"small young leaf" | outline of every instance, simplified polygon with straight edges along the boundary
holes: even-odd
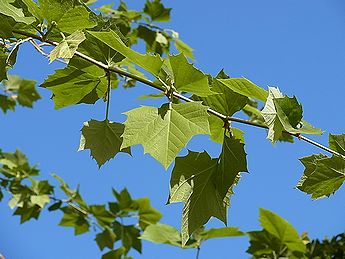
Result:
[[[183,54],[187,57],[192,59],[193,61],[195,58],[193,53],[193,49],[188,45],[186,43],[179,39],[175,39],[175,47],[179,52]]]

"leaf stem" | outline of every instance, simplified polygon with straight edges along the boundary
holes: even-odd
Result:
[[[118,67],[112,66],[111,67],[84,54],[80,52],[76,51],[75,55],[103,69],[110,72],[110,71],[133,79],[149,86],[156,89],[161,91],[166,92],[167,89],[149,80],[136,75],[130,73]],[[265,125],[234,117],[229,117],[210,108],[207,111],[211,114],[216,116],[224,121],[235,122],[261,128],[267,129],[269,128]],[[284,131],[284,132],[319,148],[334,155],[343,157],[345,160],[345,156],[325,146],[306,137],[299,134],[292,133]],[[30,37],[39,40],[39,41],[49,43],[49,44],[57,47],[58,43],[53,41],[48,40],[38,35],[33,34],[17,30],[13,30],[13,33]],[[193,102],[193,100],[180,94],[176,92],[172,92],[173,97],[182,100],[186,102]]]
[[[109,70],[106,70],[108,84],[107,86],[106,103],[106,116],[105,120],[108,121],[109,112],[110,100],[111,83],[111,75]]]
[[[199,245],[197,248],[196,259],[199,259],[200,249],[201,249]]]

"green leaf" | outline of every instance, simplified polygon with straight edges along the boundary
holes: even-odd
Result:
[[[268,96],[268,92],[260,87],[259,87],[247,79],[245,78],[230,78],[226,79],[217,79],[217,80],[230,89],[235,92],[244,96],[259,100],[265,102]]]
[[[217,78],[228,78],[222,70],[217,75],[216,79],[212,79],[212,91],[219,93],[205,97],[201,97],[193,96],[193,100],[199,100],[203,101],[203,104],[218,112],[219,112],[228,116],[232,116],[235,112],[239,111],[246,105],[248,98],[242,95],[236,93],[225,86],[218,81]],[[211,135],[212,140],[219,143],[223,143],[224,135],[224,121],[219,118],[215,116],[209,116],[209,120]]]
[[[91,214],[93,214],[99,224],[103,227],[105,227],[109,225],[115,220],[115,216],[109,211],[105,208],[105,205],[91,205],[89,207]]]
[[[281,251],[287,250],[287,247],[282,244],[279,239],[274,236],[265,230],[261,230],[263,231],[253,231],[247,232],[250,238],[250,245],[246,252],[255,256],[254,258],[274,258],[274,256],[280,256]]]
[[[189,141],[194,135],[201,134],[209,134],[208,116],[206,107],[197,102],[192,103],[176,104],[171,104],[170,108],[168,103],[163,105],[159,108],[145,106],[131,110],[125,113],[128,117],[125,123],[125,130],[123,136],[122,148],[139,144],[143,145],[145,153],[149,153],[166,168],[171,164],[182,148],[186,146]]]
[[[116,241],[121,240],[122,240],[122,245],[125,249],[125,253],[127,253],[132,247],[140,253],[141,253],[142,247],[141,240],[139,239],[140,235],[140,230],[133,225],[126,225],[128,226],[123,225],[116,221],[114,224],[113,228],[116,235]]]
[[[71,59],[74,55],[78,48],[79,44],[85,40],[86,39],[84,34],[82,31],[78,30],[69,36],[65,38],[51,51],[49,55],[49,59],[50,63],[54,61],[54,60],[58,58]]]
[[[144,8],[144,12],[150,16],[152,21],[165,22],[169,21],[170,20],[170,16],[171,8],[165,8],[163,4],[162,4],[160,0],[155,0],[151,1],[147,0],[145,5]]]
[[[341,157],[335,156],[329,158],[321,154],[302,158],[300,160],[305,167],[304,173],[296,187],[302,191],[312,195],[312,198],[315,199],[333,194],[337,190],[338,190],[345,180],[345,159]]]
[[[345,156],[345,134],[337,135],[335,135],[329,134],[329,147],[332,149]]]
[[[53,21],[57,23],[58,23],[61,18],[66,12],[74,7],[75,1],[73,0],[63,0],[65,1],[57,0],[38,0],[39,5],[41,10],[42,16],[50,23]]]
[[[240,172],[248,172],[247,166],[246,155],[247,155],[244,150],[244,144],[239,140],[234,138],[230,138],[225,135],[222,150],[220,157],[220,163],[219,161],[217,180],[216,180],[220,196],[223,198],[227,195],[229,188],[235,184],[236,184]]]
[[[175,246],[181,247],[181,236],[178,230],[175,228],[169,225],[163,224],[158,224],[153,224],[148,226],[140,237],[141,239],[156,243],[157,244],[167,244]]]
[[[244,232],[240,231],[238,227],[226,227],[222,228],[213,228],[206,230],[202,231],[199,235],[200,235],[202,240],[204,241],[213,238],[234,237],[239,236],[244,236],[245,234]]]
[[[101,259],[121,259],[123,254],[125,253],[125,248],[123,247],[121,247],[118,249],[110,251],[103,255]],[[124,259],[126,259],[125,257]]]
[[[175,47],[179,52],[183,54],[187,57],[191,58],[193,61],[195,58],[193,53],[193,49],[191,47],[181,40],[176,38],[174,41],[175,41]]]
[[[183,54],[173,55],[169,56],[169,61],[172,69],[174,86],[178,91],[182,91],[192,93],[198,96],[204,97],[215,94],[217,93],[210,91],[208,76],[203,73],[199,70],[195,68],[192,64],[191,65]]]
[[[75,235],[79,235],[89,231],[90,226],[85,216],[76,210],[70,207],[65,207],[61,209],[64,213],[63,217],[60,222],[58,226],[73,227],[74,229],[74,233]]]
[[[120,123],[112,122],[108,120],[100,121],[95,120],[91,120],[86,122],[81,130],[82,134],[81,133],[80,145],[78,151],[90,149],[91,155],[96,161],[99,167],[100,167],[106,162],[115,156],[117,153],[122,152],[130,154],[130,148],[121,149],[121,145],[123,140],[121,136],[124,131],[124,125]]]
[[[21,0],[26,6],[28,10],[32,15],[38,19],[38,20],[43,21],[44,17],[43,19],[42,13],[36,2],[35,2],[32,0]]]
[[[15,21],[10,17],[0,14],[0,37],[7,39],[14,37],[12,32]]]
[[[23,13],[22,9],[17,8],[13,5],[11,4],[15,2],[15,0],[0,0],[0,13],[7,16],[12,17],[15,21],[27,24],[30,24],[34,22],[36,18],[32,17],[25,17],[24,13]]]
[[[7,61],[8,55],[1,51],[0,52],[0,83],[3,79],[7,79]]]
[[[53,98],[55,105],[55,109],[59,109],[68,106],[80,103],[95,103],[96,101],[104,96],[107,90],[107,81],[105,77],[104,71],[93,65],[87,64],[87,66],[81,68],[82,61],[73,58],[70,62],[69,66],[63,69],[56,70],[54,74],[48,76],[48,77],[41,86],[53,91]]]
[[[115,240],[116,240],[116,236],[114,232],[110,228],[106,227],[103,232],[97,234],[95,240],[101,251],[106,247],[110,249],[113,249]]]
[[[102,41],[88,33],[85,34],[87,40],[81,43],[78,50],[86,55],[110,66],[114,65],[119,62],[122,61],[125,57],[115,50],[110,47]]]
[[[54,211],[60,209],[62,204],[62,201],[57,201],[57,202],[48,207],[48,211]]]
[[[14,98],[10,97],[0,94],[0,106],[1,110],[5,113],[9,110],[10,110],[14,111],[15,109],[16,103]]]
[[[44,194],[42,195],[32,195],[31,197],[31,201],[32,203],[37,205],[42,208],[51,201],[50,200],[50,199],[48,195]]]
[[[267,138],[273,142],[273,143],[282,137],[283,130],[284,131],[295,134],[322,134],[321,130],[313,127],[308,123],[302,120],[302,108],[295,97],[294,98],[284,97],[278,88],[269,87],[269,95],[266,102],[265,106],[261,112],[262,115],[269,129]]]
[[[32,219],[38,219],[39,215],[40,215],[41,209],[38,205],[27,203],[29,202],[24,202],[24,204],[22,206],[18,207],[17,208],[13,214],[13,215],[17,215],[20,216],[20,222],[21,224]]]
[[[218,177],[217,170],[217,159],[212,159],[206,152],[200,153],[190,151],[186,157],[177,157],[172,173],[170,184],[170,193],[168,203],[180,202],[184,202],[182,221],[182,245],[184,246],[187,242],[191,234],[197,229],[207,223],[212,215],[222,221],[226,224],[227,220],[227,209],[229,205],[229,197],[231,193],[229,191],[225,198],[222,198],[218,189],[222,189],[224,186],[217,186],[216,182]]]
[[[90,13],[85,7],[81,6],[77,6],[73,8],[68,10],[69,11],[64,12],[63,16],[57,22],[57,26],[62,32],[72,34],[77,31],[80,31],[86,29],[90,29],[96,26],[97,24],[96,22],[91,20],[89,16],[90,16]]]
[[[6,88],[6,90],[17,94],[17,98],[16,99],[20,105],[27,107],[33,107],[33,103],[41,98],[39,94],[36,90],[35,87],[36,81],[23,79],[20,77],[16,75],[9,75],[7,81],[6,79],[3,83]]]
[[[88,33],[95,37],[114,50],[120,53],[124,56],[129,60],[157,77],[161,67],[164,61],[158,56],[153,56],[149,54],[141,54],[129,48],[125,44],[121,39],[114,31],[111,30],[106,32],[95,32],[89,31]]]
[[[162,217],[162,214],[156,209],[150,205],[150,200],[147,198],[141,198],[134,201],[137,203],[139,207],[138,211],[139,221],[139,226],[144,230],[148,226],[152,224],[156,224]]]
[[[296,251],[303,253],[307,252],[306,251],[306,247],[296,231],[291,224],[284,219],[270,211],[260,208],[260,221],[263,228],[268,232],[273,235],[277,238],[291,250]]]

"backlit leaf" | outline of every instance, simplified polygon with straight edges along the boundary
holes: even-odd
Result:
[[[345,159],[337,156],[328,157],[321,154],[302,158],[300,160],[305,167],[305,171],[298,184],[297,183],[297,188],[306,193],[311,194],[313,199],[315,199],[333,194],[337,190],[338,190],[345,180]]]
[[[345,156],[345,134],[335,135],[329,134],[329,144],[330,148]]]
[[[160,0],[152,0],[154,1],[147,0],[145,5],[144,8],[144,12],[150,16],[152,20],[153,21],[166,22],[170,20],[170,16],[171,8],[165,8],[163,4],[162,4]]]
[[[0,0],[0,13],[7,16],[12,17],[15,21],[27,24],[30,24],[34,22],[36,18],[32,17],[25,17],[24,13],[23,13],[22,9],[17,8],[13,5],[11,4],[15,2],[15,0]]]
[[[186,146],[189,141],[194,135],[201,134],[209,134],[208,116],[206,107],[197,102],[192,103],[176,104],[171,104],[170,108],[168,103],[163,105],[159,108],[145,106],[131,110],[125,113],[128,117],[125,123],[125,130],[123,136],[122,148],[128,147],[139,144],[143,145],[145,153],[149,153],[166,168],[171,164],[182,148]]]
[[[173,75],[174,86],[178,91],[182,91],[192,93],[198,96],[204,97],[205,96],[216,94],[216,93],[211,91],[209,85],[208,76],[203,73],[199,70],[195,68],[192,64],[191,65],[183,54],[173,55],[169,56],[169,60]]]
[[[74,55],[78,48],[79,44],[85,40],[85,36],[83,32],[78,30],[69,36],[65,38],[50,52],[49,57],[50,63],[54,61],[54,60],[58,58],[71,59]]]
[[[157,76],[164,61],[158,56],[153,56],[149,54],[141,54],[129,48],[125,44],[121,39],[114,31],[110,30],[111,31],[97,32],[89,31],[88,33],[95,37],[111,48],[120,53],[132,62],[141,67],[152,74]]]
[[[233,91],[244,96],[259,100],[265,102],[268,96],[268,92],[265,90],[259,87],[247,79],[245,78],[229,78],[227,79],[216,79],[220,82]]]

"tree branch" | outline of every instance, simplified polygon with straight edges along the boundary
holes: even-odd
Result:
[[[165,92],[167,89],[149,80],[130,73],[118,67],[111,67],[88,56],[80,52],[76,51],[75,55],[107,71],[111,71],[120,75],[128,77],[140,82],[158,90]],[[229,117],[210,108],[207,111],[211,114],[218,117],[224,121],[235,122],[261,128],[268,129],[269,128],[265,125],[234,117]],[[284,131],[284,132],[319,148],[334,155],[343,157],[345,160],[345,156],[331,149],[300,134],[292,133]],[[58,43],[53,41],[47,40],[40,36],[25,32],[17,30],[13,30],[13,33],[33,38],[42,42],[49,43],[49,44],[57,47]],[[173,97],[182,100],[186,102],[194,102],[193,100],[180,94],[176,92],[173,92]]]

